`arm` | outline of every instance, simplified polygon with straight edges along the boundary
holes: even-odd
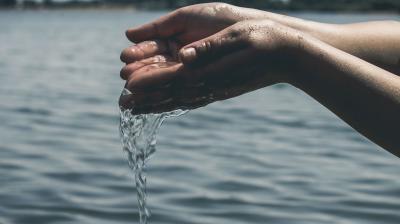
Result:
[[[267,66],[261,76],[267,77],[266,82],[262,78],[256,81],[264,81],[264,86],[270,85],[269,79],[278,73],[283,79],[277,81],[287,82],[301,89],[321,103],[362,134],[400,158],[400,77],[330,45],[312,36],[289,27],[271,23],[270,20],[263,20],[257,26],[255,22],[244,23],[248,29],[259,29],[248,37],[257,50],[266,53],[261,55],[265,60],[256,62],[266,64],[272,60],[271,56],[278,59],[273,64]],[[182,53],[188,48],[195,46],[197,56],[190,55],[190,61],[202,60],[200,58],[210,58],[213,54],[213,48],[226,48],[217,41],[206,44],[208,40],[202,40],[184,47]],[[285,63],[294,65],[294,69],[287,71],[280,69],[279,64]],[[389,56],[385,58],[389,61],[391,50],[389,50],[391,45],[383,42],[382,46],[387,48]],[[270,37],[278,37],[273,45]],[[180,55],[186,65],[185,55]],[[211,37],[212,40],[224,38]],[[279,52],[285,52],[283,58]],[[264,24],[269,24],[265,31]],[[252,64],[245,64],[248,69]],[[282,49],[276,51],[276,46]],[[238,28],[242,32],[247,30]],[[203,49],[207,45],[211,47]],[[394,44],[391,48],[397,48]],[[275,69],[274,73],[269,73]]]
[[[329,24],[316,22],[250,8],[239,7],[223,3],[207,3],[184,7],[175,11],[170,14],[140,28],[140,29],[130,29],[127,34],[130,39],[135,42],[139,42],[151,39],[161,39],[172,36],[178,40],[180,47],[211,35],[229,26],[241,21],[260,19],[273,21],[283,25],[310,35],[332,46],[369,62],[387,70],[395,74],[400,75],[400,22],[390,21],[382,21],[340,25],[338,24]],[[147,56],[153,56],[156,52],[153,47],[147,47],[145,43],[131,48],[140,48],[144,51],[148,51]],[[122,60],[128,63],[134,62],[126,53]],[[158,35],[153,34],[156,26]],[[132,55],[131,58],[138,59],[138,57]],[[190,19],[190,24],[186,23]],[[138,34],[138,30],[143,32]],[[128,48],[126,52],[131,52]]]
[[[350,54],[354,55],[362,59],[385,69],[400,76],[400,22],[394,21],[379,21],[349,24],[329,24],[310,21],[284,15],[248,8],[242,8],[241,20],[250,19],[268,19],[311,35],[320,40]]]
[[[138,28],[128,30],[127,35],[129,39],[138,42],[150,39],[178,39],[183,46],[180,50],[180,59],[166,57],[161,60],[152,56],[167,53],[159,47],[146,47],[147,42],[125,50],[120,57],[127,64],[121,71],[121,77],[127,81],[126,87],[137,92],[135,96],[121,99],[121,105],[135,109],[135,113],[163,112],[179,108],[194,108],[206,105],[215,101],[227,99],[250,91],[280,82],[287,82],[303,90],[316,99],[361,133],[400,158],[400,142],[399,138],[400,122],[400,77],[367,62],[377,60],[376,64],[383,64],[387,67],[398,69],[393,63],[398,47],[395,43],[397,36],[392,34],[380,36],[376,30],[383,29],[388,33],[399,24],[394,23],[388,27],[382,26],[375,28],[372,24],[328,25],[263,12],[247,13],[252,16],[275,15],[283,20],[278,22],[271,19],[261,20],[253,20],[245,16],[246,12],[234,13],[231,8],[223,5],[209,10],[189,11],[189,15],[200,15],[197,26],[191,26],[181,30],[177,30],[176,24],[168,21],[187,21],[181,19],[175,20],[168,16]],[[368,35],[360,35],[357,39],[350,34],[355,27],[360,27],[357,32],[372,33],[373,28],[382,42],[375,44],[368,41]],[[333,36],[328,27],[340,27],[350,33]],[[198,28],[214,34],[196,36]],[[227,21],[233,22],[233,17],[242,21],[230,26]],[[201,12],[212,12],[204,16],[209,20],[201,19]],[[290,25],[296,28],[285,25],[283,19],[291,20]],[[179,16],[186,15],[181,12],[174,14]],[[224,23],[227,27],[219,32]],[[140,54],[135,53],[140,47]],[[342,38],[340,42],[336,37]]]
[[[396,156],[400,157],[400,77],[393,74],[382,69],[313,38],[305,38],[300,40],[299,46],[302,46],[299,64],[302,72],[299,74],[292,74],[293,79],[290,83],[304,91],[321,103],[358,131]]]

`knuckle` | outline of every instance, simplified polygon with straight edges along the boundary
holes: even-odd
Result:
[[[196,48],[196,52],[200,54],[200,55],[211,50],[213,46],[213,42],[210,40],[205,40],[198,44],[199,45],[194,48]]]
[[[233,28],[229,30],[227,35],[228,35],[229,38],[233,39],[237,39],[241,37],[243,37],[243,33],[241,32],[242,31],[236,28]]]
[[[247,23],[243,22],[240,22],[228,30],[228,36],[233,39],[240,41],[242,40],[245,41],[248,39],[250,32],[250,27]]]
[[[146,54],[145,53],[145,49],[147,45],[148,47],[148,42],[147,42],[143,44],[139,44],[130,49],[132,53],[133,53],[138,57],[136,58],[141,59],[145,58]]]
[[[203,41],[204,49],[205,51],[209,51],[213,49],[213,47],[215,44],[214,43],[216,42],[210,41],[205,41],[204,43]]]

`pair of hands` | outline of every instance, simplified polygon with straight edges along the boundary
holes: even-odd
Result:
[[[126,86],[133,94],[120,97],[120,105],[125,108],[131,108],[133,113],[157,113],[179,109],[193,109],[216,101],[234,97],[247,92],[280,82],[284,82],[294,85],[310,95],[364,135],[399,157],[399,135],[400,81],[398,76],[376,66],[381,66],[395,72],[399,70],[398,62],[400,49],[398,45],[400,28],[399,22],[373,22],[358,24],[335,25],[321,24],[219,3],[213,3],[189,6],[179,9],[148,24],[127,31],[127,37],[136,44],[124,50],[121,55],[121,60],[127,64],[121,71],[121,77],[126,80]]]
[[[174,110],[178,108],[192,109],[206,105],[215,101],[231,98],[263,87],[281,82],[290,82],[294,73],[299,71],[297,67],[298,51],[301,47],[304,35],[298,31],[269,20],[255,18],[243,8],[221,3],[210,3],[184,7],[154,21],[139,27],[127,30],[126,34],[129,40],[137,44],[124,49],[121,55],[121,60],[127,64],[121,70],[121,76],[126,82],[125,88],[129,89],[134,94],[120,97],[120,105],[125,108],[132,108],[134,113],[157,113]]]

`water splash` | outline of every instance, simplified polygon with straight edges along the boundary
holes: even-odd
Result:
[[[123,145],[123,150],[127,153],[129,167],[133,170],[137,193],[140,221],[141,224],[146,224],[148,219],[150,216],[150,210],[147,208],[146,199],[147,194],[146,189],[146,177],[144,173],[144,169],[147,161],[151,155],[156,151],[156,134],[163,121],[168,117],[175,116],[179,116],[187,112],[183,110],[175,110],[175,111],[158,114],[146,114],[132,115],[132,109],[126,109],[120,108],[120,134]],[[129,90],[123,89],[121,96],[132,94]]]

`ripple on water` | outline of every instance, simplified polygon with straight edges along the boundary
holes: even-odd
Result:
[[[185,116],[169,120],[160,128],[158,150],[148,166],[149,205],[153,212],[150,223],[159,224],[240,224],[244,223],[315,224],[398,224],[400,207],[399,160],[367,140],[305,94],[287,85],[276,85],[231,100],[214,103],[206,107],[192,111]],[[119,79],[117,74],[122,64],[117,60],[119,51],[129,44],[121,32],[127,28],[142,24],[166,13],[153,12],[110,10],[64,10],[46,11],[12,10],[0,12],[1,41],[0,66],[0,224],[52,223],[92,223],[101,224],[134,223],[138,219],[136,191],[124,159],[118,135],[118,116],[117,99],[124,82]],[[332,22],[344,22],[379,19],[399,20],[398,15],[302,13],[297,16]],[[61,26],[64,32],[56,32]]]
[[[20,107],[18,108],[14,108],[13,111],[19,113],[31,115],[38,115],[45,116],[49,116],[53,113],[51,111],[43,108],[38,108],[24,107]]]

